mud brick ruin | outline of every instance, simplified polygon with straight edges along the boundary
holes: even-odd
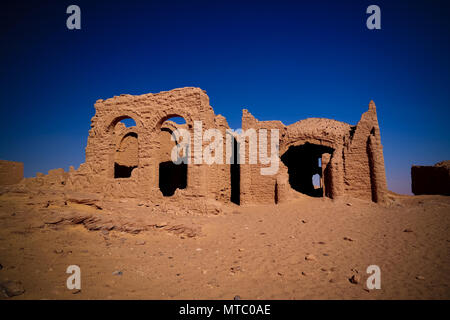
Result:
[[[433,166],[412,166],[411,171],[412,188],[412,192],[416,195],[427,194],[431,194],[450,195],[450,161],[444,161],[437,163]]]
[[[175,202],[188,205],[199,200],[243,205],[280,203],[296,197],[301,193],[312,196],[323,196],[334,198],[344,195],[379,202],[385,201],[387,189],[383,154],[375,104],[371,101],[368,109],[357,124],[353,125],[329,119],[309,118],[287,126],[279,121],[258,121],[248,110],[243,110],[242,129],[279,129],[279,169],[276,175],[260,175],[261,164],[249,164],[247,145],[244,164],[197,164],[193,163],[176,165],[171,161],[171,151],[177,142],[171,140],[171,133],[177,128],[182,127],[190,131],[193,140],[193,121],[202,121],[204,131],[213,127],[224,134],[229,127],[223,115],[216,115],[205,92],[199,88],[187,87],[164,92],[136,96],[122,95],[105,100],[98,100],[95,104],[96,113],[92,119],[86,150],[86,160],[76,171],[72,166],[68,173],[61,169],[51,170],[48,175],[39,174],[34,178],[23,179],[21,184],[28,188],[62,189],[102,194],[105,198],[137,198],[159,203]],[[127,127],[120,121],[132,118],[136,126]],[[317,174],[320,178],[320,186],[314,186],[312,177]],[[186,124],[179,124],[169,119],[181,116]],[[202,141],[205,146],[211,142]],[[234,149],[238,144],[234,141]]]
[[[12,161],[0,160],[0,185],[11,185],[16,184],[22,181],[23,177],[23,163],[17,162]]]

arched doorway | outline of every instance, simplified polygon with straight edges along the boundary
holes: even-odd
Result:
[[[131,118],[127,118],[118,122],[114,127],[114,132],[116,148],[114,155],[114,178],[130,178],[133,170],[138,167],[138,135],[134,131],[136,128],[136,122]]]
[[[281,157],[282,162],[288,167],[289,181],[292,188],[297,191],[314,197],[322,197],[324,194],[324,190],[329,187],[325,185],[331,181],[330,177],[329,162],[327,159],[327,163],[322,163],[322,158],[329,159],[329,155],[333,153],[333,149],[326,146],[307,143],[297,146],[291,146]]]
[[[188,129],[184,118],[178,116],[174,116],[167,119],[162,122],[159,134],[160,149],[159,156],[159,188],[163,195],[167,197],[174,195],[176,189],[185,189],[187,186],[187,173],[188,168],[186,163],[175,164],[172,160],[172,150],[179,142],[172,139],[172,132],[178,128]]]

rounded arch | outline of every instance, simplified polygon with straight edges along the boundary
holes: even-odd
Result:
[[[183,112],[166,111],[165,114],[161,115],[155,126],[156,132],[160,131],[162,126],[164,123],[172,118],[183,118],[185,121],[188,128],[193,128],[193,121],[191,117],[191,116]]]
[[[116,144],[114,155],[114,178],[130,178],[133,170],[138,167],[139,163],[139,149],[138,134],[133,131],[129,131],[120,136]]]
[[[120,142],[122,142],[125,138],[129,137],[133,137],[137,139],[138,138],[138,134],[133,130],[131,130],[127,132],[121,137]]]
[[[119,145],[125,137],[130,136],[130,135],[136,137],[134,138],[138,138],[138,134],[136,128],[134,127],[127,127],[129,128],[125,128],[119,132],[121,133],[119,134],[118,134],[115,141],[116,141],[116,145]],[[116,133],[117,135],[117,132]]]
[[[187,119],[178,113],[173,113],[171,112],[164,115],[156,124],[156,130],[158,134],[159,148],[159,163],[158,167],[159,175],[159,188],[163,196],[174,196],[176,189],[186,189],[187,185],[187,176],[188,172],[187,163],[182,162],[177,164],[172,161],[172,150],[178,142],[173,140],[172,133],[177,129],[183,127],[188,128],[188,124]],[[174,118],[180,118],[184,120],[184,124],[177,123],[169,120]]]
[[[171,133],[177,130],[177,129],[184,128],[186,129],[187,127],[187,123],[181,124],[176,123],[170,120],[173,118],[169,118],[169,120],[164,121],[161,125],[160,130],[167,131],[168,131]]]
[[[337,144],[330,141],[320,139],[311,137],[307,138],[301,138],[293,140],[289,140],[288,142],[284,142],[280,143],[280,147],[279,151],[280,157],[287,152],[290,147],[296,147],[301,146],[306,144],[317,145],[333,149],[333,150],[337,149]]]
[[[114,115],[112,115],[105,119],[105,124],[104,129],[106,133],[112,132],[117,124],[121,121],[127,119],[131,119],[136,123],[136,127],[138,130],[143,127],[142,126],[142,121],[141,121],[139,116],[135,113],[130,111],[126,112],[123,112],[120,116]]]
[[[351,127],[349,124],[331,119],[317,118],[308,118],[287,126],[287,133],[280,142],[280,152],[281,154],[287,150],[292,146],[298,146],[307,143],[323,146],[336,149],[343,145],[345,138],[350,135]]]

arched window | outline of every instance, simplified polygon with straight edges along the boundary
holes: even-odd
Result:
[[[115,152],[114,163],[114,178],[130,178],[133,170],[138,167],[138,135],[134,132],[129,132],[123,136],[118,145]]]
[[[112,124],[114,132],[115,135],[120,136],[122,132],[123,132],[128,129],[134,127],[136,127],[136,123],[135,120],[130,117],[126,116],[127,117],[123,118],[115,123]]]
[[[182,128],[187,129],[187,125],[185,119],[179,116],[174,116],[164,120],[161,124],[159,136],[160,138],[159,167],[159,188],[164,196],[171,196],[175,193],[176,189],[185,189],[187,186],[187,164],[184,163],[176,164],[171,159],[172,150],[178,142],[172,140],[172,132],[178,128]]]

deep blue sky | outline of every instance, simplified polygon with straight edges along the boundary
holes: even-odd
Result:
[[[232,128],[240,128],[241,108],[247,108],[260,120],[280,120],[287,125],[308,117],[325,117],[356,124],[372,98],[377,104],[389,189],[403,193],[410,193],[410,168],[412,164],[429,165],[450,158],[449,108],[450,48],[450,13],[446,1],[272,1],[223,1],[23,1],[17,0],[3,5],[0,11],[1,67],[0,77],[2,114],[0,158],[24,162],[26,176],[56,168],[82,164],[95,101],[124,93],[133,94],[154,93],[179,87],[196,86],[206,90],[216,113],[224,115]],[[82,30],[72,32],[66,28],[66,9],[72,3],[81,7]],[[375,3],[381,7],[381,30],[367,30],[366,25],[366,7]]]

